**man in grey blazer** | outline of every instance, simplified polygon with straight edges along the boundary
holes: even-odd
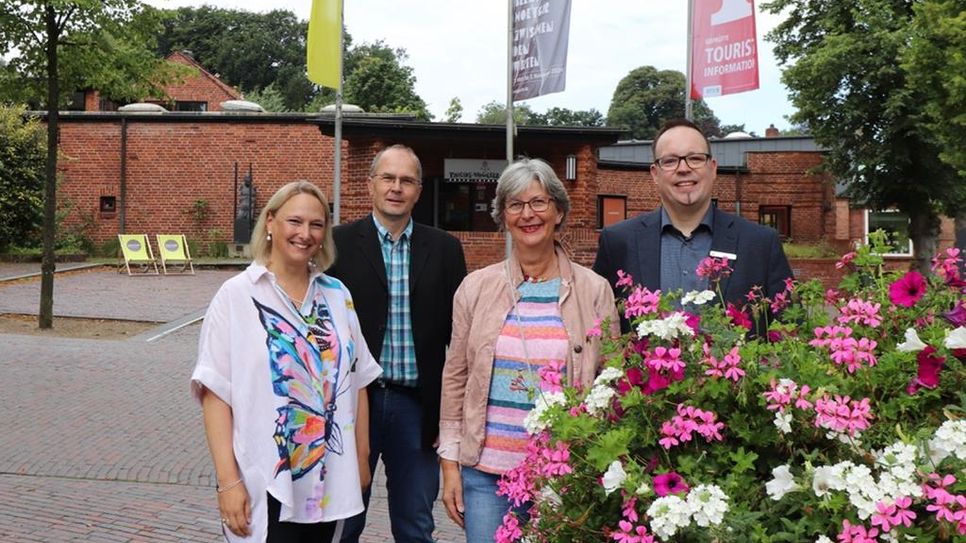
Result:
[[[718,166],[710,151],[710,144],[697,126],[683,118],[666,122],[653,141],[654,161],[649,168],[662,202],[660,209],[640,215],[604,229],[600,235],[598,252],[592,269],[615,285],[618,269],[632,275],[634,281],[652,290],[705,290],[708,282],[695,274],[698,263],[708,256],[727,257],[734,272],[722,281],[721,286],[726,301],[740,305],[745,302],[745,295],[755,286],[762,286],[764,296],[771,297],[785,289],[784,282],[792,273],[776,232],[772,229],[719,210],[711,205],[711,196]]]

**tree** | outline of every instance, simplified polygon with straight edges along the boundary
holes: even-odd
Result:
[[[914,5],[915,14],[911,28],[911,40],[902,60],[902,66],[911,81],[915,81],[915,89],[922,104],[922,121],[925,128],[933,137],[940,148],[940,159],[959,171],[959,175],[966,175],[966,82],[966,57],[963,53],[966,48],[966,0],[925,0]]]
[[[620,81],[615,89],[607,117],[607,126],[629,129],[632,139],[651,139],[667,119],[684,117],[686,77],[681,72],[670,70],[658,70],[651,66],[643,66],[633,70]],[[702,99],[693,103],[693,120],[707,136],[718,134],[720,122]]]
[[[0,253],[13,245],[29,245],[34,239],[41,225],[43,217],[43,193],[46,151],[43,125],[35,118],[25,119],[23,107],[0,107],[0,183]]]
[[[597,110],[592,108],[588,110],[571,110],[567,108],[553,107],[542,113],[533,113],[529,120],[529,124],[537,125],[558,126],[599,127],[603,127],[605,121],[603,115]]]
[[[319,91],[305,76],[305,54],[307,23],[298,19],[291,11],[278,10],[262,13],[217,8],[205,5],[197,8],[185,7],[168,12],[162,32],[158,36],[158,50],[163,55],[180,50],[190,51],[192,57],[208,70],[218,75],[222,80],[247,92],[260,91],[273,84],[283,98],[286,110],[302,110]]]
[[[491,101],[480,108],[477,114],[476,122],[480,124],[506,124],[506,108],[503,103],[495,101]],[[529,124],[533,113],[529,105],[524,104],[514,105],[513,112],[513,120],[516,125],[525,125]]]
[[[64,92],[82,88],[85,84],[106,90],[110,96],[135,96],[141,89],[159,87],[161,61],[145,51],[144,42],[133,41],[145,20],[135,20],[142,9],[141,3],[134,0],[6,0],[0,6],[0,56],[10,55],[5,81],[20,81],[24,88],[35,89],[46,83],[47,133],[47,152],[45,172],[43,236],[43,253],[39,327],[43,329],[52,327],[54,256],[56,209],[56,179],[59,109]],[[65,62],[62,71],[60,61],[69,59],[70,63]]]
[[[290,111],[287,106],[284,98],[281,92],[276,88],[274,82],[263,89],[245,93],[245,99],[258,104],[263,107],[266,112],[285,112]]]
[[[443,122],[452,123],[456,123],[460,121],[463,111],[463,107],[459,98],[457,97],[452,98],[446,111]]]
[[[170,12],[158,41],[159,51],[164,55],[177,50],[188,50],[199,63],[227,83],[240,88],[248,95],[282,97],[282,107],[272,104],[277,111],[317,111],[336,100],[334,91],[314,85],[305,75],[305,55],[307,23],[299,20],[291,11],[282,10],[260,13],[203,6],[198,8],[185,7]],[[407,112],[427,121],[431,117],[425,103],[415,92],[416,79],[411,67],[405,65],[407,55],[404,49],[393,49],[381,41],[353,46],[351,36],[344,30],[344,99],[370,112]],[[274,88],[267,95],[262,94],[270,85]]]
[[[403,64],[408,57],[404,49],[391,49],[380,40],[372,44],[364,44],[354,49],[350,55],[352,62],[347,58],[346,63],[347,75],[344,84],[344,93],[346,101],[359,106],[368,112],[388,112],[411,113],[421,120],[431,120],[432,116],[421,97],[415,92],[415,78],[412,68]]]
[[[875,209],[897,208],[910,216],[909,231],[919,269],[926,272],[937,245],[940,211],[955,216],[966,200],[964,177],[938,160],[942,150],[929,124],[924,97],[933,92],[911,76],[898,61],[909,54],[917,16],[913,1],[858,0],[841,4],[817,0],[774,0],[762,7],[774,13],[786,13],[786,18],[767,37],[776,44],[775,55],[785,67],[782,79],[797,110],[791,121],[807,123],[815,140],[828,148],[825,161],[833,175],[849,182],[850,195],[859,203]],[[937,21],[921,21],[927,25],[936,25]],[[943,114],[962,114],[962,109]]]

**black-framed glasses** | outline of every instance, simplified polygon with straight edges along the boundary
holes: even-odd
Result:
[[[547,211],[550,205],[554,200],[551,198],[536,197],[526,201],[514,200],[506,204],[505,209],[506,213],[514,215],[522,213],[525,208],[528,204],[532,211],[536,213]]]
[[[392,185],[398,179],[401,186],[407,188],[413,188],[421,185],[421,181],[416,178],[408,176],[396,176],[388,173],[384,173],[373,177],[385,185]]]
[[[692,153],[685,156],[669,155],[657,159],[653,162],[660,168],[666,171],[676,171],[679,167],[682,160],[686,162],[691,169],[699,169],[704,167],[711,159],[713,155],[706,153]]]

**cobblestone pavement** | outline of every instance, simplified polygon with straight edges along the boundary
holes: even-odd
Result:
[[[221,541],[212,468],[205,443],[199,408],[188,395],[188,380],[193,367],[200,325],[195,324],[149,343],[141,336],[123,340],[94,340],[0,334],[0,421],[0,541],[58,542],[77,541]],[[55,315],[120,318],[158,322],[177,320],[202,310],[221,282],[235,272],[203,271],[193,277],[130,278],[109,272],[79,272],[55,279]],[[0,312],[35,313],[40,280],[0,286]],[[368,543],[391,541],[382,475],[378,473],[364,540]],[[441,542],[463,541],[461,531],[446,518],[441,504],[436,503],[437,537]]]

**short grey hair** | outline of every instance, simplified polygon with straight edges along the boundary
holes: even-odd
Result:
[[[271,242],[267,238],[267,227],[266,223],[269,216],[274,216],[281,207],[290,199],[299,194],[308,194],[318,199],[324,208],[325,227],[320,249],[312,259],[316,271],[324,271],[330,267],[335,260],[336,252],[332,231],[331,213],[327,199],[323,192],[315,185],[308,181],[301,180],[288,183],[277,191],[269,200],[261,211],[251,234],[251,251],[256,264],[267,265],[271,252]]]
[[[498,227],[502,230],[505,224],[505,212],[507,200],[525,191],[533,181],[537,181],[553,200],[557,209],[563,217],[560,223],[554,229],[559,232],[564,226],[570,211],[570,201],[569,196],[562,182],[548,163],[540,159],[521,158],[508,166],[502,173],[498,179],[495,198],[492,203],[492,210],[491,215]]]
[[[371,163],[369,171],[369,177],[371,178],[375,176],[380,161],[382,157],[387,151],[396,150],[407,152],[416,164],[417,172],[417,178],[422,182],[422,174],[423,172],[420,160],[412,148],[402,144],[395,144],[384,148],[375,155]]]

